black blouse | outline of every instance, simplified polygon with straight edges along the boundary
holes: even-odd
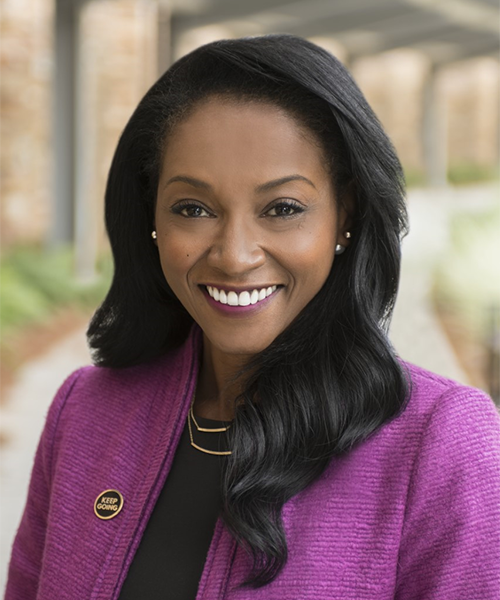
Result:
[[[169,474],[151,515],[119,596],[119,600],[140,600],[146,598],[150,600],[195,600],[199,583],[219,512],[221,503],[220,484],[225,457],[203,453],[191,445],[187,421]],[[203,448],[214,450],[228,450],[226,432],[200,433],[191,421],[194,442]],[[200,427],[212,428],[223,427],[230,423],[194,416]]]

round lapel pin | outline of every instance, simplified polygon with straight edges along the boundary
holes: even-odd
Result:
[[[94,512],[98,518],[105,520],[112,519],[118,515],[123,507],[124,501],[121,493],[113,489],[109,489],[100,493],[96,499],[94,505]]]

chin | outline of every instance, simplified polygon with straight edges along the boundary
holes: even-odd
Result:
[[[231,339],[223,338],[216,336],[211,337],[207,335],[207,338],[210,344],[220,352],[227,355],[244,356],[250,357],[261,352],[271,344],[273,340],[262,340],[262,338],[254,340],[249,340],[248,336],[244,339],[240,340],[236,338]]]

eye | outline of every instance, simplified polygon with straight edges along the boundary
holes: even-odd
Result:
[[[274,204],[265,214],[266,216],[286,218],[293,217],[297,216],[305,210],[303,206],[296,202],[291,200],[281,200]]]
[[[207,211],[204,207],[197,203],[190,201],[182,201],[171,208],[171,210],[174,214],[178,214],[186,218],[201,218],[212,217],[213,215]]]

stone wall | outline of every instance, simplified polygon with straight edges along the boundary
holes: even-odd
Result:
[[[499,164],[499,135],[500,77],[499,60],[489,57],[482,57],[442,67],[437,76],[437,85],[447,124],[447,152],[449,165],[476,164],[491,168]],[[424,168],[421,139],[422,117],[422,98],[424,82],[430,67],[429,61],[419,52],[409,49],[401,49],[356,61],[351,69],[355,78],[392,139],[405,167],[420,170]]]
[[[448,152],[450,163],[473,163],[493,166],[499,163],[499,138],[500,76],[499,61],[491,57],[484,57],[448,66],[443,72],[441,80],[441,90],[446,102],[448,117]]]
[[[52,57],[52,25],[54,6],[53,0],[2,0],[0,7],[0,64],[1,68],[0,111],[1,142],[0,149],[1,205],[0,212],[0,233],[2,246],[16,242],[40,239],[48,227],[52,164],[51,147],[51,88],[53,68]]]
[[[352,73],[390,137],[405,167],[411,169],[423,169],[420,136],[422,117],[422,98],[423,83],[429,67],[427,59],[420,53],[409,48],[385,53],[381,55],[359,59],[352,66]]]

